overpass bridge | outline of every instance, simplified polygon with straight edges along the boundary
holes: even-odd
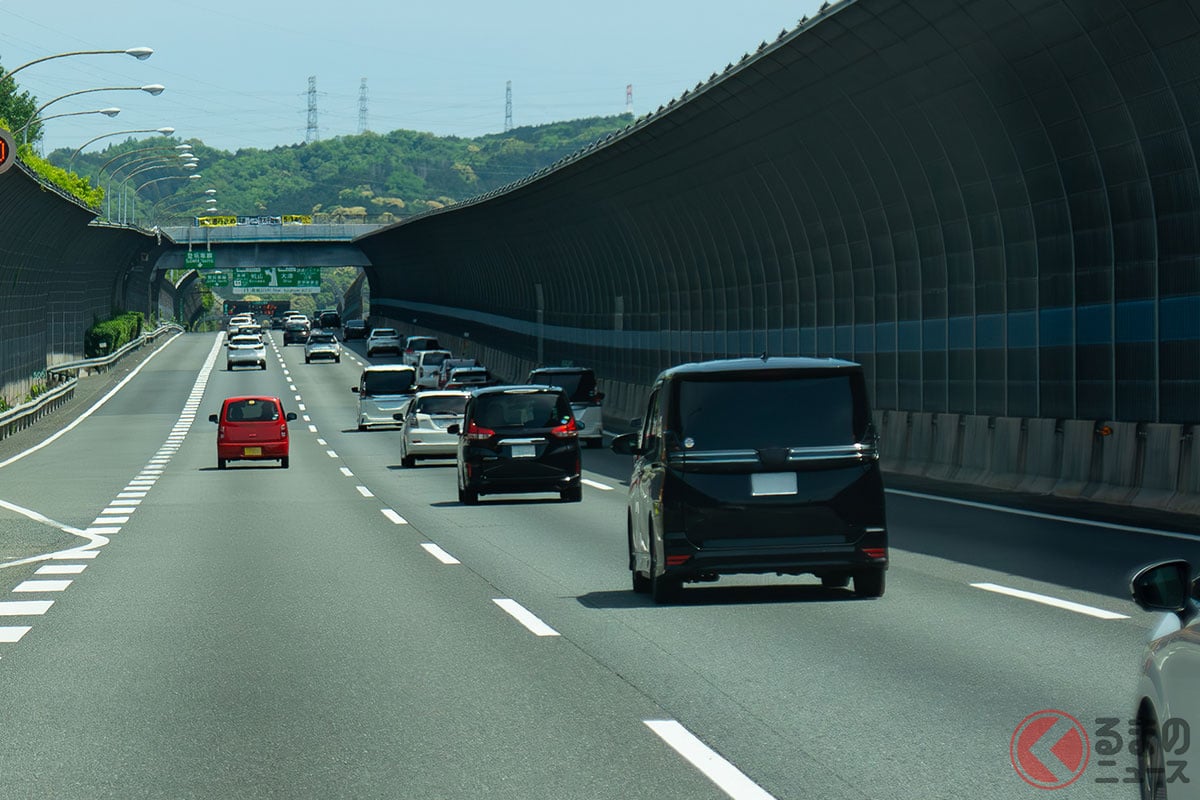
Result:
[[[864,363],[895,467],[930,475],[1200,510],[1200,447],[1191,446],[1200,408],[1200,178],[1196,156],[1200,116],[1200,21],[1185,4],[1036,0],[933,4],[883,0],[843,0],[778,36],[623,131],[502,190],[345,240],[209,240],[236,264],[329,261],[361,265],[371,288],[372,316],[485,349],[488,359],[513,377],[539,361],[589,363],[605,378],[614,416],[635,417],[643,388],[659,369],[676,361],[763,352],[844,357]],[[14,170],[0,177],[0,278],[9,290],[0,301],[0,385],[17,386],[56,353],[74,354],[82,327],[112,306],[151,307],[158,273],[177,264],[188,237],[90,226],[91,213],[43,190],[30,175]]]

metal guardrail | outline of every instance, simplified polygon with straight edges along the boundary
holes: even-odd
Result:
[[[141,347],[167,332],[171,331],[184,332],[184,328],[173,323],[159,327],[154,331],[142,335],[107,356],[61,363],[48,367],[47,372],[52,375],[64,374],[73,370],[103,369],[115,363],[131,351]]]
[[[100,369],[108,367],[133,350],[137,349],[170,331],[183,332],[183,328],[173,323],[144,334],[106,357],[81,360],[55,365],[46,370],[48,377],[63,380],[61,384],[41,394],[35,399],[0,414],[0,440],[35,423],[73,398],[78,378],[66,376],[67,372],[89,369]]]

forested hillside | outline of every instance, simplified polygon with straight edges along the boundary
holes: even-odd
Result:
[[[451,204],[505,185],[535,171],[630,123],[625,115],[530,126],[476,138],[439,137],[429,133],[399,130],[384,134],[368,133],[264,150],[245,149],[232,153],[207,147],[199,140],[160,137],[132,140],[75,156],[69,168],[107,190],[106,209],[124,189],[127,197],[137,188],[138,223],[172,224],[200,213],[207,197],[216,197],[218,213],[241,216],[307,214],[344,218],[364,216],[373,220],[403,217]],[[199,160],[200,179],[188,180],[177,164],[177,145],[188,144]],[[52,163],[66,167],[72,153],[62,149],[47,156]],[[156,165],[157,152],[169,167]]]

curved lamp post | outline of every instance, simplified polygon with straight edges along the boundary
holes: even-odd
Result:
[[[147,186],[163,181],[184,179],[189,180],[198,180],[203,176],[197,173],[188,175],[171,175],[152,179],[145,182],[133,189],[130,210],[131,210],[130,223],[135,222],[136,218],[136,206],[137,194]]]
[[[0,83],[27,67],[46,61],[70,56],[104,54],[123,54],[132,56],[139,60],[144,60],[150,57],[154,52],[152,48],[144,47],[138,47],[121,50],[86,50],[66,52],[39,58],[19,66],[0,77]]]
[[[67,163],[69,168],[74,159],[89,145],[104,138],[121,135],[139,133],[149,133],[156,132],[165,136],[173,134],[176,128],[170,127],[162,127],[154,129],[137,129],[118,131],[100,135],[85,142],[71,154]]]
[[[161,94],[166,88],[156,83],[151,85],[126,87],[99,87],[71,92],[54,98],[41,105],[15,133],[22,134],[24,143],[28,141],[28,128],[34,121],[39,121],[41,113],[49,106],[63,99],[83,94],[104,91],[144,91],[154,96]]]

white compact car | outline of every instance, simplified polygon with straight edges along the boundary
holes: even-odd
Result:
[[[400,356],[402,349],[402,343],[396,330],[392,328],[375,328],[369,334],[366,341],[367,356],[371,357],[378,353],[389,352]]]
[[[236,366],[254,366],[263,370],[266,370],[266,360],[265,347],[260,337],[255,335],[239,335],[230,338],[226,345],[227,355],[227,370],[231,370]]]
[[[1137,776],[1142,800],[1200,800],[1200,780],[1186,774],[1191,726],[1200,725],[1200,604],[1197,597],[1200,587],[1193,584],[1191,567],[1187,561],[1177,560],[1150,565],[1137,572],[1131,581],[1131,592],[1134,602],[1147,611],[1167,612],[1151,636],[1143,661],[1135,707]]]
[[[456,458],[459,435],[447,433],[446,428],[454,424],[462,425],[468,393],[461,391],[426,391],[416,394],[405,411],[397,416],[403,422],[403,433],[401,447],[401,466],[413,467],[418,458]]]
[[[399,424],[394,415],[403,411],[416,392],[415,371],[412,367],[401,365],[372,365],[363,370],[357,385],[351,387],[351,391],[358,394],[357,430],[364,431],[373,426],[380,425],[394,426]]]
[[[317,359],[327,359],[340,363],[341,346],[332,332],[315,332],[310,334],[305,344],[304,355],[306,365]]]

